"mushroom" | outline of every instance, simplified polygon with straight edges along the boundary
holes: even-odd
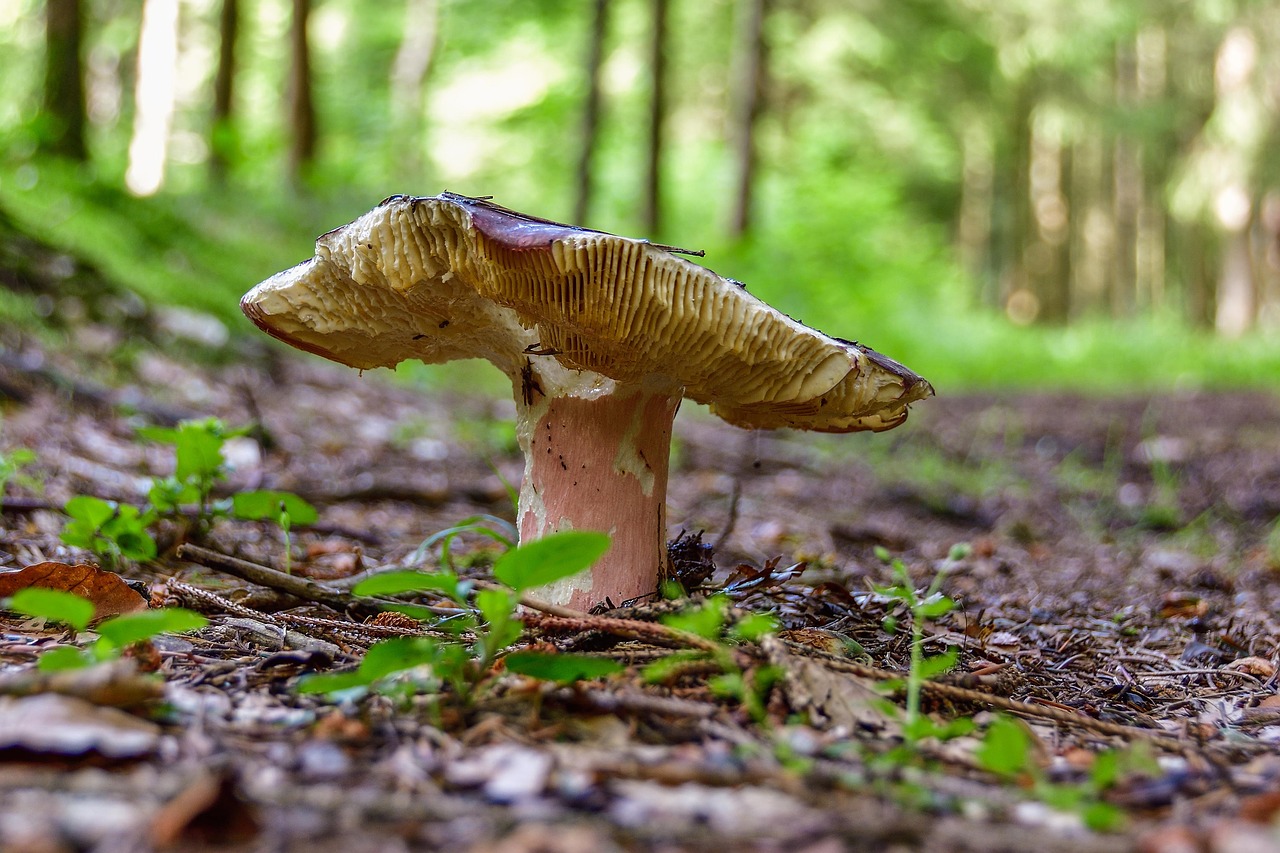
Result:
[[[522,542],[571,528],[609,532],[612,547],[590,572],[537,591],[544,600],[583,609],[608,601],[615,605],[654,593],[668,568],[664,544],[669,451],[674,416],[684,396],[705,404],[720,418],[744,428],[790,428],[831,432],[890,429],[906,420],[909,404],[934,393],[927,381],[862,344],[826,336],[765,305],[737,283],[677,256],[672,248],[518,214],[482,199],[444,193],[433,198],[394,196],[355,221],[318,238],[314,257],[261,283],[242,298],[241,309],[260,329],[292,346],[362,370],[395,365],[408,358],[430,363],[484,357],[511,378],[515,392],[518,440],[526,459],[517,515]]]

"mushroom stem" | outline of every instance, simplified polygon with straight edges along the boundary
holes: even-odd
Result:
[[[549,602],[584,610],[609,600],[615,607],[633,598],[654,594],[665,574],[666,498],[672,423],[682,398],[680,389],[652,389],[634,384],[622,384],[584,370],[568,390],[546,388],[528,375],[517,385],[518,437],[527,460],[518,509],[520,541],[531,541],[554,532],[573,529],[602,531],[612,536],[612,546],[589,572],[531,592]]]

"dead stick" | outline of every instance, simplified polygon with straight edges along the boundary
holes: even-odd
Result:
[[[1071,725],[1101,734],[1145,741],[1171,751],[1180,752],[1197,745],[1186,740],[1146,729],[1098,720],[1078,712],[1006,698],[977,690],[925,680],[921,686],[925,693],[955,701],[966,701],[1022,715]],[[843,660],[784,640],[784,644],[791,652],[798,652],[803,656],[818,659],[829,668],[874,680],[904,680],[907,674]],[[1243,744],[1231,744],[1233,748]]]
[[[256,584],[281,591],[299,598],[325,605],[341,612],[350,610],[364,616],[376,615],[381,609],[376,601],[361,599],[307,579],[287,574],[271,568],[188,543],[183,543],[176,551],[176,557],[227,573]]]
[[[705,651],[714,651],[720,648],[719,644],[692,633],[671,628],[660,623],[587,615],[577,617],[545,616],[532,615],[524,617],[527,627],[558,633],[576,633],[594,631],[648,641],[664,641]]]

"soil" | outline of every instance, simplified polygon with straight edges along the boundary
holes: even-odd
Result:
[[[284,568],[284,537],[273,524],[219,519],[207,531],[191,520],[161,525],[159,559],[117,568],[160,601],[204,609],[213,624],[196,634],[164,637],[112,667],[116,693],[138,688],[133,666],[158,670],[162,701],[112,701],[99,688],[30,686],[37,654],[72,637],[43,621],[0,615],[0,714],[20,712],[18,693],[74,693],[152,721],[154,740],[131,753],[105,720],[64,724],[67,739],[0,736],[0,846],[7,850],[227,849],[556,851],[637,850],[1197,850],[1274,849],[1280,797],[1276,679],[1280,602],[1280,396],[1257,391],[1092,397],[1061,394],[952,395],[943,390],[897,431],[872,437],[742,432],[691,409],[677,419],[669,525],[715,546],[714,569],[690,602],[628,603],[626,632],[586,619],[575,630],[532,616],[526,641],[610,657],[628,664],[625,673],[565,688],[495,671],[469,703],[446,692],[405,698],[375,693],[331,700],[294,691],[304,674],[352,666],[379,634],[342,609],[325,608],[175,556],[182,540],[269,567]],[[0,533],[0,566],[98,561],[59,542],[62,503],[79,494],[141,504],[150,479],[172,473],[172,449],[138,438],[139,426],[209,415],[252,430],[226,445],[231,472],[219,495],[260,487],[294,491],[321,509],[317,526],[292,530],[290,572],[346,594],[351,575],[407,563],[430,536],[479,515],[513,519],[506,483],[519,481],[506,401],[364,374],[237,339],[214,360],[192,358],[170,330],[126,341],[117,323],[83,319],[65,342],[6,331],[0,368],[4,449],[31,448],[37,461],[8,483]],[[736,610],[773,613],[787,642],[746,643],[728,652],[731,665],[691,664],[654,684],[641,675],[671,640],[634,628],[725,590]],[[972,718],[979,730],[954,739],[904,743],[899,695],[875,686],[878,669],[905,672],[911,661],[910,613],[894,593],[896,559],[919,589],[936,582],[958,607],[921,624],[926,656],[956,650],[956,667],[922,698],[935,721]],[[1020,720],[1030,757],[1003,774],[988,754],[997,710]],[[463,574],[486,578],[494,540],[464,533],[451,546]],[[726,665],[758,688],[750,702],[713,688]],[[695,547],[686,580],[708,574]],[[340,620],[344,626],[286,620],[291,615]],[[200,600],[173,580],[216,595]]]

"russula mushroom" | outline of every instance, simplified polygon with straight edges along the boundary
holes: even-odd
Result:
[[[315,257],[258,285],[241,300],[244,313],[265,332],[298,348],[356,368],[390,367],[412,357],[427,363],[484,357],[514,382],[519,443],[527,457],[518,510],[523,542],[565,529],[599,530],[612,535],[611,550],[587,573],[539,591],[539,598],[583,609],[608,600],[614,604],[654,593],[666,569],[665,526],[669,449],[674,416],[684,396],[708,405],[721,419],[746,428],[791,428],[832,432],[890,429],[907,419],[908,404],[933,394],[932,386],[903,366],[857,343],[829,337],[769,307],[740,286],[657,245],[522,215],[483,200],[447,193],[427,198],[393,196],[362,217],[317,239]]]

